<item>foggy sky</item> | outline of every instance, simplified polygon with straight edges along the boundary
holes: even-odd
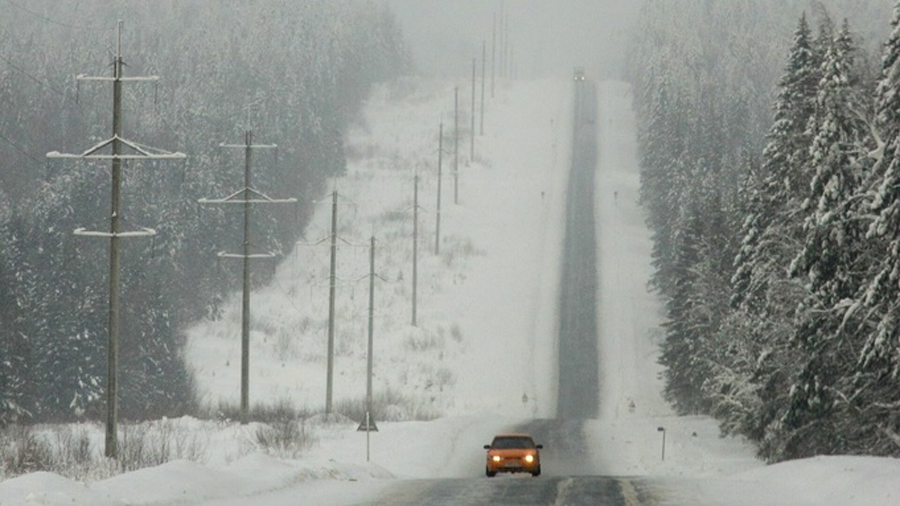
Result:
[[[528,78],[571,75],[574,66],[584,66],[592,77],[616,76],[621,66],[627,34],[641,3],[633,0],[385,0],[395,13],[420,71],[426,74],[461,76],[470,75],[472,58],[477,58],[480,73],[482,40],[487,42],[487,74],[490,75],[492,34],[495,15],[499,23],[501,8],[509,15],[509,43],[513,53],[512,61],[519,77]],[[500,62],[500,40],[498,28],[497,62]]]

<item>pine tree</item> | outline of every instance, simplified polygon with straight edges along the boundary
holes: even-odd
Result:
[[[650,127],[642,140],[641,200],[648,209],[648,222],[654,235],[652,258],[655,271],[652,283],[663,293],[667,293],[674,282],[672,264],[676,255],[677,217],[682,210],[684,196],[688,183],[688,166],[685,161],[686,153],[682,136],[686,126],[685,102],[667,83],[668,79],[663,77],[653,99],[653,104],[647,114]]]
[[[815,108],[815,98],[819,72],[810,42],[810,32],[805,15],[800,18],[793,40],[785,73],[780,82],[780,89],[775,105],[774,123],[768,135],[768,142],[763,153],[762,182],[750,188],[753,208],[743,224],[741,252],[735,261],[733,304],[748,306],[754,312],[764,311],[766,295],[771,285],[784,278],[788,261],[797,253],[791,249],[791,238],[798,234],[793,212],[797,204],[807,195],[808,179],[802,169],[807,161],[810,141],[806,128]]]
[[[805,15],[798,22],[775,104],[773,123],[767,138],[760,175],[748,174],[745,185],[750,209],[741,228],[741,247],[735,260],[731,299],[735,311],[721,331],[732,335],[735,343],[724,343],[721,347],[732,352],[721,355],[717,362],[728,383],[716,406],[724,425],[734,432],[744,434],[760,444],[760,453],[766,458],[777,458],[780,451],[777,437],[771,437],[788,407],[788,391],[791,381],[790,372],[797,357],[791,343],[796,308],[806,293],[796,280],[788,279],[789,264],[802,246],[803,223],[796,209],[809,193],[809,177],[806,171],[811,139],[806,127],[814,113],[820,72]]]
[[[691,211],[684,218],[684,225],[674,239],[677,245],[675,266],[669,268],[673,270],[673,285],[669,292],[672,296],[667,302],[667,321],[663,326],[666,332],[665,339],[661,345],[659,363],[665,367],[663,376],[665,380],[664,395],[680,414],[696,414],[705,412],[707,407],[703,400],[702,389],[704,380],[709,374],[709,363],[702,352],[703,336],[701,330],[694,326],[693,314],[697,311],[698,301],[695,297],[695,283],[700,282],[691,266],[699,261],[699,252],[702,229],[702,219],[697,211]]]
[[[711,359],[716,353],[712,340],[728,311],[726,290],[730,256],[727,252],[732,234],[728,226],[727,213],[718,194],[716,173],[700,164],[692,173],[692,184],[682,217],[675,226],[676,256],[670,268],[673,272],[674,291],[666,303],[667,310],[666,337],[661,348],[660,363],[666,366],[665,379],[665,395],[681,413],[708,413],[712,407],[708,393],[708,383],[715,378],[712,373],[715,363]]]
[[[32,343],[32,356],[29,366],[34,369],[32,389],[34,406],[29,409],[39,419],[69,420],[90,410],[97,416],[101,411],[99,405],[106,380],[106,271],[102,260],[105,256],[99,243],[74,236],[72,232],[80,225],[80,219],[92,215],[90,208],[102,200],[103,194],[92,171],[82,166],[42,189],[24,216],[23,234],[18,237],[21,248],[33,248],[29,261],[19,263],[17,267],[20,278],[16,291],[23,318],[20,330]]]
[[[760,454],[769,461],[821,453],[900,454],[900,434],[895,415],[900,404],[900,357],[895,348],[900,335],[900,178],[900,90],[896,89],[900,72],[900,2],[895,7],[891,39],[887,42],[876,96],[878,117],[874,120],[867,88],[874,83],[864,53],[856,51],[846,21],[838,30],[821,4],[816,12],[818,34],[811,35],[805,16],[800,19],[779,85],[773,123],[765,139],[761,168],[748,173],[738,154],[741,150],[755,151],[753,123],[737,119],[765,109],[758,100],[766,94],[747,92],[774,59],[760,58],[760,36],[745,44],[741,36],[763,26],[777,26],[765,16],[780,9],[772,3],[769,11],[744,2],[720,6],[694,1],[671,6],[655,3],[645,5],[633,68],[642,155],[642,197],[654,237],[654,285],[662,294],[667,307],[666,340],[662,346],[667,398],[682,412],[711,411],[726,432],[742,434],[757,442]],[[740,228],[736,243],[720,242],[698,215],[712,221],[710,195],[731,196],[739,184],[739,206],[723,208],[725,229]],[[726,311],[709,302],[722,291],[721,272],[727,272],[708,251],[711,244],[734,254],[734,275],[724,281],[733,306]],[[695,190],[706,169],[713,175],[718,194]],[[658,101],[665,88],[666,107]]]
[[[18,284],[19,270],[26,258],[19,247],[20,242],[16,238],[21,232],[21,220],[14,216],[2,228],[1,236],[5,245],[0,255],[0,426],[30,416],[29,385],[34,379],[28,366],[31,360],[30,341],[21,328],[21,314],[14,288]]]
[[[865,366],[875,361],[885,366],[887,362],[895,362],[891,365],[895,370],[898,365],[893,355],[893,343],[899,331],[897,318],[900,300],[900,191],[900,89],[900,2],[897,2],[891,24],[893,30],[885,45],[880,79],[877,85],[876,100],[876,112],[877,148],[872,154],[873,170],[878,178],[874,184],[871,208],[878,213],[868,230],[867,235],[869,239],[886,241],[887,245],[880,258],[876,259],[875,269],[867,286],[865,302],[881,315],[876,332],[872,333],[862,352],[861,360]]]
[[[860,227],[852,217],[853,208],[851,198],[859,188],[862,178],[862,168],[856,163],[861,157],[861,140],[866,130],[857,113],[860,102],[858,92],[853,85],[853,46],[848,27],[846,23],[826,54],[822,66],[822,75],[817,100],[817,112],[810,122],[809,128],[814,137],[810,150],[810,165],[814,171],[810,195],[803,201],[803,208],[808,214],[804,224],[806,244],[793,263],[792,271],[807,277],[811,288],[827,305],[852,295],[854,287],[844,270],[852,264],[852,241],[860,239]]]
[[[791,394],[791,406],[786,418],[791,441],[786,450],[793,456],[844,451],[846,441],[834,425],[840,420],[844,402],[841,398],[841,386],[852,373],[845,355],[850,337],[845,328],[861,281],[857,273],[864,230],[856,216],[856,198],[865,169],[858,163],[863,154],[861,140],[866,129],[857,112],[861,101],[853,83],[853,44],[846,21],[825,54],[817,102],[817,113],[809,125],[813,136],[810,165],[814,171],[810,195],[802,204],[807,216],[804,226],[806,236],[804,247],[792,263],[791,272],[805,281],[809,294],[798,311],[799,323],[796,329],[796,338],[804,357]]]
[[[880,77],[876,86],[874,127],[871,140],[874,148],[869,155],[873,176],[870,186],[869,209],[876,216],[868,228],[866,239],[870,246],[870,264],[864,292],[858,297],[872,317],[854,351],[857,359],[854,370],[852,416],[857,423],[849,427],[849,431],[865,444],[867,452],[878,455],[897,455],[900,451],[900,438],[894,421],[900,401],[900,361],[896,351],[896,344],[900,330],[898,297],[900,293],[900,262],[897,257],[900,252],[900,196],[897,188],[900,169],[900,70],[900,1],[895,6],[891,23],[892,31],[884,46]]]

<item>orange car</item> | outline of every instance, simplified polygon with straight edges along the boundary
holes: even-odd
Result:
[[[531,436],[524,434],[501,434],[495,436],[491,444],[483,447],[487,451],[485,472],[487,477],[494,477],[499,472],[512,473],[529,473],[536,477],[541,474],[541,466],[539,449],[543,449],[543,445],[535,443]]]

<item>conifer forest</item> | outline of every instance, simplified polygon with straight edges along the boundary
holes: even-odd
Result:
[[[724,433],[746,437],[755,444],[761,457],[774,461],[824,454],[900,455],[900,179],[900,7],[883,2],[690,2],[648,2],[641,13],[630,71],[640,128],[642,200],[653,235],[655,274],[650,284],[664,297],[666,312],[661,351],[666,398],[683,414],[709,414],[718,420]]]
[[[57,3],[52,19],[20,2],[4,7],[0,25],[0,219],[0,420],[63,421],[101,417],[106,373],[108,240],[73,235],[74,229],[102,230],[109,226],[110,170],[108,163],[45,158],[47,152],[79,153],[112,136],[112,84],[79,80],[75,76],[110,76],[117,45],[115,25],[124,17],[121,45],[125,76],[159,75],[158,83],[124,83],[121,128],[127,139],[188,155],[183,161],[130,161],[123,163],[122,216],[125,231],[154,228],[156,236],[122,240],[120,395],[122,417],[137,420],[189,413],[196,404],[190,376],[181,357],[185,325],[216,312],[222,297],[241,286],[238,264],[217,258],[217,252],[240,247],[241,213],[224,206],[199,206],[200,198],[221,198],[241,187],[244,175],[243,155],[218,145],[243,143],[245,132],[255,131],[257,142],[278,145],[277,150],[258,154],[253,187],[299,203],[255,215],[253,248],[280,253],[290,250],[328,178],[344,171],[342,135],[374,83],[399,75],[409,66],[399,27],[388,8],[375,2],[271,0],[232,3],[160,1],[122,3],[92,0]],[[264,282],[274,270],[274,263],[257,262],[253,272],[253,283]]]

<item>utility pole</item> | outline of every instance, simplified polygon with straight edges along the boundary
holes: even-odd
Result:
[[[373,391],[372,381],[373,373],[373,355],[374,345],[373,341],[374,327],[374,307],[375,263],[375,237],[372,235],[370,250],[370,274],[368,324],[367,363],[367,384],[365,420],[360,425],[357,430],[366,432],[366,453],[367,461],[370,461],[370,433],[378,430],[371,412],[372,411]]]
[[[509,47],[509,13],[505,17],[504,24],[503,51],[504,53],[502,58],[503,66],[502,74],[505,78],[509,78],[509,69],[510,65],[509,58],[510,60]]]
[[[504,28],[504,20],[506,16],[505,11],[505,5],[502,1],[498,28],[500,32],[499,57],[499,66],[498,70],[500,78],[504,78],[505,58],[505,38],[506,34]]]
[[[241,145],[219,144],[223,148],[236,148],[243,149],[245,154],[244,181],[244,188],[222,199],[210,199],[202,198],[197,201],[201,204],[240,204],[243,208],[243,236],[241,253],[231,253],[221,252],[217,254],[221,258],[242,259],[242,316],[241,339],[241,424],[247,424],[249,420],[249,355],[250,291],[250,260],[276,257],[275,253],[252,253],[250,244],[251,204],[273,204],[296,203],[297,199],[293,198],[285,199],[274,199],[254,189],[251,184],[252,149],[275,149],[276,145],[253,144],[251,131],[246,131],[245,136],[245,143]]]
[[[170,160],[187,158],[183,153],[165,151],[140,145],[122,138],[122,86],[123,82],[159,81],[157,76],[127,78],[123,76],[122,37],[122,20],[117,23],[116,52],[113,63],[112,77],[91,77],[78,75],[76,80],[113,82],[113,102],[112,137],[92,147],[80,154],[65,154],[55,151],[47,153],[47,158],[60,158],[90,160],[111,160],[111,203],[109,232],[89,231],[84,228],[77,228],[73,234],[83,236],[109,238],[109,273],[107,365],[105,454],[108,458],[118,459],[118,366],[120,299],[119,277],[120,263],[119,238],[155,236],[156,230],[142,227],[135,231],[122,230],[121,209],[122,160]],[[111,154],[100,153],[109,146]],[[125,153],[124,148],[128,149],[132,153]]]
[[[331,231],[329,291],[329,312],[327,346],[326,409],[326,415],[331,415],[333,406],[333,384],[334,362],[335,317],[336,276],[337,230],[337,191],[332,191],[332,218]]]
[[[375,274],[375,238],[373,235],[370,240],[370,271],[368,321],[367,361],[367,385],[366,404],[367,418],[372,409],[373,391],[372,383],[373,369],[373,353],[374,315],[374,296]]]
[[[486,60],[486,42],[484,39],[482,42],[482,60],[481,83],[481,104],[480,131],[480,135],[484,136],[484,117],[485,95],[485,82]]]
[[[441,214],[442,177],[442,166],[443,144],[443,124],[441,121],[439,132],[438,168],[437,181],[436,217],[435,246],[435,255],[440,255],[440,236]]]
[[[496,56],[497,36],[497,16],[495,11],[493,18],[492,43],[492,54],[491,77],[491,98],[494,99],[495,87]]]
[[[458,163],[459,147],[459,113],[458,86],[456,86],[454,95],[455,97],[454,122],[454,204],[458,204],[458,191],[459,167]]]
[[[471,108],[470,115],[471,119],[470,132],[470,163],[474,162],[475,142],[475,126],[476,104],[476,58],[472,58],[472,79]]]
[[[417,171],[414,178],[414,193],[413,216],[413,257],[412,280],[412,326],[417,326],[417,305],[418,257],[418,212],[419,208],[418,201],[418,191],[419,177]]]

